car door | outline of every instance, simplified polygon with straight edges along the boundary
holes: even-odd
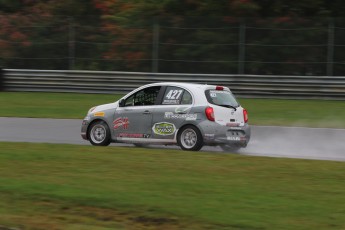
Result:
[[[152,87],[148,87],[137,92],[124,99],[125,100],[119,104],[121,104],[116,110],[114,115],[113,128],[113,133],[117,141],[139,143],[144,142],[148,139],[151,138],[152,130],[151,128],[153,115],[158,94],[160,90],[161,86],[154,86]]]
[[[177,131],[181,126],[184,123],[189,120],[196,120],[196,114],[191,114],[190,112],[192,107],[193,99],[191,93],[184,89],[180,87],[173,86],[165,87],[163,95],[160,104],[156,106],[156,108],[153,114],[152,137],[155,139],[159,139],[174,140]]]

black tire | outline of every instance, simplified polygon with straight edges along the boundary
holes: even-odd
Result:
[[[90,126],[88,130],[88,134],[89,140],[92,145],[99,146],[107,146],[109,145],[111,141],[111,137],[110,130],[107,124],[103,121],[97,121],[93,123]]]
[[[199,151],[203,146],[203,139],[201,133],[197,127],[191,125],[187,125],[180,130],[177,136],[177,140],[178,144],[181,148],[181,149],[189,151]]]

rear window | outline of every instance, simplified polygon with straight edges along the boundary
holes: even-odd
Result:
[[[207,99],[209,103],[216,105],[227,107],[229,106],[232,107],[238,107],[239,105],[239,104],[231,92],[227,91],[219,90],[206,90],[205,93]]]

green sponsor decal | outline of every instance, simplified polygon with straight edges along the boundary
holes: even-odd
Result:
[[[171,135],[175,133],[176,129],[174,124],[166,122],[162,122],[160,123],[156,123],[152,128],[153,132],[158,135]]]

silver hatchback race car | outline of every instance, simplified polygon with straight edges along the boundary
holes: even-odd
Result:
[[[155,83],[143,86],[129,93],[119,100],[113,103],[101,105],[91,108],[82,123],[81,132],[82,138],[88,140],[94,145],[105,146],[110,144],[111,142],[130,143],[140,146],[151,144],[177,144],[184,150],[198,151],[205,145],[219,145],[225,150],[236,150],[243,147],[246,147],[250,139],[250,127],[248,124],[248,114],[246,110],[242,108],[228,88],[221,86],[183,83]]]

